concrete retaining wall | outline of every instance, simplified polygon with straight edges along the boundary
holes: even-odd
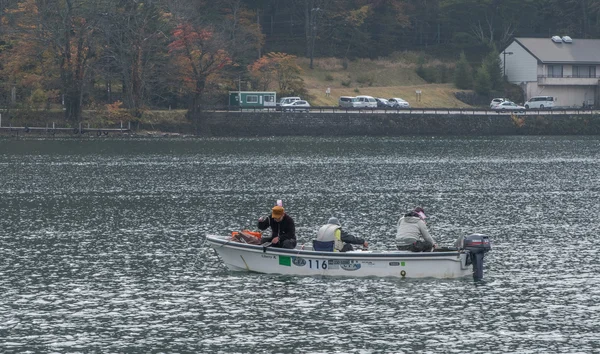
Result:
[[[185,118],[164,120],[152,119],[152,124],[143,120],[131,123],[132,131],[148,130],[172,133],[206,136],[234,136],[368,136],[461,135],[600,135],[600,114],[573,114],[523,115],[496,114],[492,115],[448,114],[367,113],[348,112],[336,113],[313,113],[261,112],[203,112],[189,120]],[[58,116],[49,116],[46,111],[30,117],[6,119],[3,114],[2,126],[11,126],[45,127],[51,121],[57,121],[57,127],[66,126]],[[128,126],[128,122],[123,123]]]
[[[430,135],[600,135],[600,115],[484,115],[399,114],[355,113],[292,113],[270,112],[203,112],[192,122],[197,134],[205,136],[385,136]]]

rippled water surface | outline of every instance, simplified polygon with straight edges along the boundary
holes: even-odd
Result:
[[[205,353],[213,352],[350,353],[591,353],[600,351],[600,255],[597,242],[600,228],[600,139],[593,137],[405,138],[342,138],[203,139],[21,140],[0,137],[0,352]],[[484,281],[422,279],[418,280],[289,277],[229,272],[204,241],[204,234],[226,234],[242,228],[254,228],[255,220],[280,198],[296,222],[300,242],[309,242],[328,217],[335,214],[349,232],[366,238],[375,250],[393,246],[397,216],[416,205],[423,205],[429,217],[429,227],[439,244],[451,245],[458,236],[477,232],[489,235],[495,247],[486,257]]]

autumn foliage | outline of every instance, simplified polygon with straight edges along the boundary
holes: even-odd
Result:
[[[471,0],[285,0],[198,0],[194,1],[66,0],[4,0],[0,9],[0,109],[28,107],[60,108],[71,123],[80,122],[82,109],[122,101],[124,108],[134,114],[148,108],[189,108],[196,111],[203,103],[226,104],[228,90],[237,90],[243,82],[247,89],[276,90],[279,95],[293,94],[303,96],[305,91],[295,56],[346,58],[343,62],[364,57],[384,57],[403,58],[406,51],[454,60],[463,50],[471,63],[490,52],[490,48],[505,48],[515,36],[549,37],[548,30],[565,31],[575,39],[600,38],[600,0],[529,0],[525,1]]]
[[[168,45],[169,51],[173,56],[179,71],[180,78],[185,85],[192,93],[193,101],[191,109],[196,109],[202,100],[202,96],[207,85],[212,80],[217,80],[221,71],[232,62],[228,54],[223,48],[222,41],[209,29],[196,27],[188,23],[182,23],[176,27],[173,33],[174,40]]]
[[[271,52],[257,60],[252,64],[248,66],[248,70],[255,84],[259,89],[264,90],[271,89],[275,84],[280,95],[289,94],[303,94],[303,80],[300,75],[302,70],[296,61],[297,57],[284,53]]]

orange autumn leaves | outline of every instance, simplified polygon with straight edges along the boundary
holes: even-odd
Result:
[[[302,84],[302,80],[300,76],[302,70],[296,62],[296,56],[291,55],[284,53],[271,52],[257,60],[252,64],[248,66],[249,73],[258,89],[265,90],[269,89],[276,84],[277,88],[280,93],[287,93],[296,91]]]
[[[201,96],[210,82],[218,82],[221,78],[221,73],[224,68],[232,64],[232,60],[226,50],[222,49],[224,45],[223,39],[209,29],[196,27],[187,23],[177,25],[173,33],[174,40],[169,44],[169,51],[173,55],[180,70],[181,79],[190,90]],[[302,80],[300,76],[302,70],[296,62],[297,57],[284,53],[271,52],[265,55],[247,67],[254,89],[265,90],[276,88],[280,92],[292,92],[302,85]]]
[[[221,70],[233,62],[225,49],[221,49],[225,46],[221,39],[210,30],[196,27],[188,23],[184,23],[177,26],[173,32],[174,39],[169,45],[169,51],[174,57],[177,66],[180,70],[181,78],[188,88],[200,95],[206,86],[206,83],[212,80],[216,80]]]

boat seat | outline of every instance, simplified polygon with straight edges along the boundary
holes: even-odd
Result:
[[[320,251],[333,252],[334,248],[334,242],[336,241],[321,241],[313,240],[313,250],[316,251]]]

